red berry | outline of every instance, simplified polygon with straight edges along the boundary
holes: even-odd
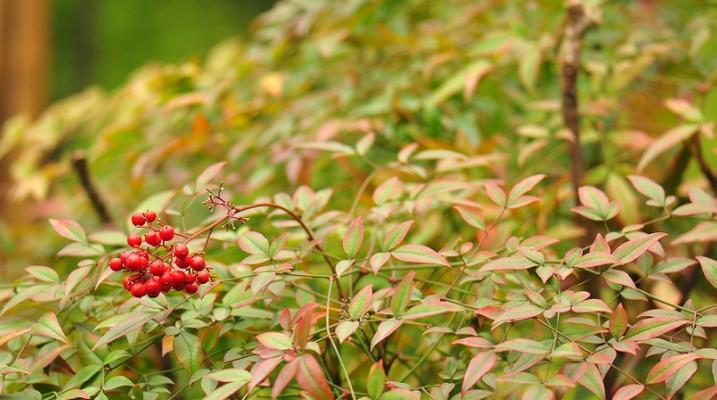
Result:
[[[160,260],[156,260],[150,264],[149,270],[151,274],[155,276],[159,276],[163,275],[166,270],[165,267],[165,263]]]
[[[146,222],[145,216],[141,214],[137,213],[131,216],[131,221],[133,225],[138,227],[143,226]]]
[[[203,284],[209,281],[210,279],[210,273],[205,269],[206,270],[199,271],[197,274],[197,281],[201,284]]]
[[[194,256],[190,258],[189,263],[192,269],[196,271],[198,271],[202,270],[206,267],[206,263],[203,257],[199,256]]]
[[[135,271],[141,268],[142,258],[136,254],[130,254],[127,258],[125,265],[129,270]]]
[[[152,280],[147,281],[144,286],[147,294],[151,297],[157,297],[159,293],[160,293],[162,288],[160,283],[154,279],[150,279]]]
[[[146,292],[145,285],[141,283],[136,283],[131,286],[131,287],[130,291],[133,296],[138,298],[144,296]]]
[[[162,290],[166,292],[170,290],[173,287],[174,281],[170,272],[165,272],[161,277],[160,279],[160,283],[162,287]]]
[[[162,227],[159,233],[160,236],[163,241],[169,241],[173,239],[174,237],[174,228],[171,226],[167,225]]]
[[[187,274],[185,280],[186,283],[189,284],[196,282],[196,276],[197,275],[189,273],[191,274]]]
[[[135,247],[135,248],[140,246],[142,242],[142,237],[138,234],[133,232],[128,235],[127,240],[127,244],[131,247]]]
[[[144,238],[145,242],[153,246],[157,246],[161,245],[162,240],[160,237],[159,233],[155,231],[150,231],[146,233],[145,232]]]
[[[148,256],[144,255],[145,256],[139,256],[139,258],[138,269],[142,269],[147,268],[149,264],[149,260]]]
[[[198,285],[195,283],[190,283],[186,285],[185,290],[187,293],[192,294],[196,293],[198,290]]]
[[[143,214],[144,219],[149,223],[153,222],[157,219],[157,215],[156,212],[149,210],[147,212],[146,210]]]
[[[123,251],[120,256],[120,259],[123,265],[126,265],[127,261],[127,259],[131,253],[132,252],[127,251]]]
[[[177,290],[183,290],[185,286],[185,282],[186,276],[184,272],[182,271],[175,271],[171,272],[173,284],[173,288]]]
[[[174,248],[173,252],[176,257],[179,258],[183,259],[187,257],[189,253],[189,250],[187,246],[183,244],[176,244]]]
[[[181,268],[185,268],[189,267],[189,260],[188,260],[185,258],[175,258],[174,261],[177,266]]]
[[[128,277],[125,277],[123,281],[123,286],[126,290],[130,290],[133,284],[133,280],[132,277]]]
[[[112,269],[114,271],[120,271],[122,268],[122,260],[119,258],[115,257],[115,258],[110,259],[109,264],[108,262],[110,269]]]

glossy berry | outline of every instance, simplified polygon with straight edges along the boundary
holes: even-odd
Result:
[[[175,258],[174,261],[177,266],[181,268],[185,268],[189,267],[189,260],[185,258]]]
[[[153,279],[151,279],[144,284],[145,290],[148,296],[151,297],[157,297],[159,293],[160,293],[162,288],[159,282]]]
[[[127,261],[127,257],[128,258],[131,253],[132,255],[132,253],[128,251],[125,251],[121,253],[120,258],[122,265],[126,265]]]
[[[127,240],[127,244],[131,247],[135,247],[135,248],[140,246],[142,242],[142,237],[138,234],[133,232],[128,235]]]
[[[149,260],[148,256],[144,255],[143,256],[139,256],[138,269],[143,269],[147,268],[149,264]]]
[[[130,270],[135,271],[140,269],[141,267],[142,261],[142,257],[136,254],[130,254],[127,258],[126,262],[125,263],[125,267]]]
[[[176,257],[182,259],[186,258],[189,254],[189,250],[187,246],[183,244],[176,244],[174,248],[173,252]]]
[[[109,263],[108,263],[111,270],[116,271],[120,271],[122,268],[122,260],[119,258],[115,257],[115,258],[110,259]]]
[[[150,231],[150,232],[145,233],[144,238],[145,242],[153,246],[157,246],[161,245],[162,241],[162,240],[158,232],[154,231]]]
[[[133,225],[138,227],[142,226],[146,223],[146,219],[144,215],[138,213],[131,215],[131,221]]]
[[[143,215],[144,219],[149,223],[153,222],[157,219],[157,215],[156,212],[149,210],[143,213]]]
[[[189,273],[191,274],[187,274],[185,279],[185,283],[190,284],[196,282],[196,276],[197,275]]]
[[[165,272],[160,278],[160,285],[162,286],[162,290],[166,292],[170,290],[173,286],[174,282],[172,275],[173,274],[169,272]]]
[[[189,261],[189,263],[192,269],[196,271],[200,271],[204,269],[206,267],[206,263],[203,257],[199,256],[193,256]]]
[[[173,287],[175,290],[182,290],[185,288],[186,282],[185,283],[186,276],[184,272],[180,271],[173,271],[172,273]]]
[[[167,268],[165,268],[165,263],[160,260],[156,260],[150,264],[149,270],[152,275],[157,276],[161,276],[166,272]]]
[[[205,269],[206,270],[199,271],[197,274],[197,281],[201,284],[208,282],[210,279],[210,273]]]
[[[133,284],[133,280],[132,277],[126,277],[123,281],[123,286],[126,290],[130,290]]]
[[[196,293],[198,290],[198,285],[195,283],[191,283],[186,285],[185,290],[187,293],[192,294]]]
[[[166,225],[162,227],[159,233],[160,236],[163,241],[169,241],[173,239],[174,237],[174,228],[171,226]]]
[[[131,287],[130,291],[133,297],[139,297],[137,298],[144,296],[146,292],[145,285],[141,283],[136,283],[131,286]]]

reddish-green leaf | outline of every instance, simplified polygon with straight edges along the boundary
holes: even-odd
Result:
[[[268,240],[260,233],[252,231],[248,231],[241,234],[237,237],[237,241],[240,248],[247,253],[254,255],[260,254],[268,257],[270,245]]]
[[[379,360],[371,366],[367,377],[366,384],[367,390],[369,395],[372,400],[377,400],[381,395],[384,391],[385,383],[385,379],[386,379],[382,360]]]
[[[514,351],[530,354],[543,355],[550,352],[550,344],[546,342],[540,342],[529,339],[520,338],[516,339],[508,340],[495,346],[495,352]]]
[[[67,338],[64,333],[55,313],[50,312],[42,315],[35,323],[32,329],[32,334],[52,338],[67,344],[68,342]]]
[[[425,301],[420,304],[414,306],[401,315],[401,318],[410,320],[423,318],[446,313],[459,312],[463,311],[463,307],[459,305],[445,301],[437,300],[431,300],[429,301]]]
[[[696,132],[698,127],[695,125],[687,124],[689,125],[681,125],[671,129],[666,132],[658,139],[653,142],[647,149],[640,160],[637,167],[638,171],[642,171],[648,164],[664,152],[674,148],[683,141],[689,138]]]
[[[371,341],[370,348],[373,349],[376,345],[382,341],[396,330],[403,324],[403,320],[400,320],[393,318],[382,321],[378,326],[376,332]]]
[[[486,263],[483,267],[479,268],[481,272],[490,271],[523,270],[528,269],[537,265],[536,263],[523,256],[511,256],[507,257],[501,258]]]
[[[197,193],[200,191],[204,190],[209,182],[222,171],[226,164],[226,161],[221,161],[207,167],[196,179],[195,183],[194,192]]]
[[[86,242],[87,238],[85,233],[82,227],[76,222],[72,220],[66,219],[50,219],[49,221],[55,231],[60,235],[66,238],[76,242]]]
[[[349,337],[358,329],[359,325],[359,321],[342,321],[337,325],[335,329],[335,333],[340,343],[341,343]]]
[[[667,317],[656,317],[644,319],[638,322],[626,333],[625,337],[636,341],[645,340],[658,337],[673,330],[690,323],[690,321],[686,319],[678,319]]]
[[[587,389],[594,394],[600,399],[605,399],[605,386],[604,388],[603,378],[598,369],[594,364],[584,363],[586,367],[586,371],[578,381],[578,383],[585,387]]]
[[[369,262],[371,269],[374,274],[378,274],[378,273],[385,263],[390,259],[391,253],[384,252],[380,252],[374,254],[370,257]]]
[[[485,183],[486,192],[489,198],[497,205],[502,207],[506,207],[507,198],[505,193],[502,188],[499,187],[496,183],[492,182]]]
[[[688,354],[681,354],[665,357],[650,370],[647,377],[646,383],[651,384],[662,382],[675,374],[679,370],[692,361],[702,358],[700,354],[690,353]]]
[[[629,400],[635,397],[641,393],[644,389],[644,385],[638,384],[629,384],[631,385],[626,385],[617,390],[613,396],[611,400]]]
[[[625,271],[615,269],[611,269],[604,272],[602,276],[607,282],[626,287],[634,289],[638,289],[632,279]]]
[[[644,177],[635,175],[630,175],[628,178],[636,190],[647,197],[655,203],[654,205],[660,205],[660,206],[665,204],[665,194],[664,190],[660,185],[649,179]]]
[[[372,286],[368,285],[355,294],[349,305],[348,311],[351,318],[355,320],[361,317],[370,309],[373,298]]]
[[[343,242],[343,248],[346,253],[350,258],[354,258],[358,252],[363,242],[364,234],[364,227],[363,220],[361,217],[357,217],[350,225],[344,237]]]
[[[626,312],[621,302],[616,308],[611,315],[609,323],[609,328],[611,333],[614,338],[619,339],[621,338],[627,329],[628,323],[628,317]]]
[[[386,232],[383,241],[383,248],[388,251],[393,249],[397,246],[403,241],[413,224],[413,220],[408,220],[410,221],[405,221],[394,226]]]
[[[619,259],[622,264],[625,264],[633,261],[646,252],[647,250],[661,239],[668,234],[658,232],[656,233],[652,233],[629,240],[621,245],[613,252],[613,256]]]
[[[426,246],[417,244],[408,244],[391,251],[391,254],[397,259],[405,262],[423,264],[433,264],[449,266],[449,263],[439,254],[434,250]]]
[[[296,358],[298,361],[298,367],[296,375],[297,381],[299,385],[303,389],[315,400],[333,400],[334,398],[333,394],[327,382],[323,372],[317,360],[311,354],[304,354]]]
[[[284,389],[289,385],[291,381],[295,376],[298,369],[298,363],[296,360],[292,360],[292,361],[286,364],[281,370],[274,381],[271,394],[273,400],[277,399]]]
[[[496,356],[494,352],[490,351],[477,353],[470,361],[465,373],[462,385],[462,391],[465,392],[475,385],[476,382],[484,375],[492,369],[496,362]]]
[[[395,292],[391,299],[391,309],[394,315],[399,315],[403,311],[410,301],[410,297],[413,289],[413,283],[414,271],[410,271],[399,283],[396,288]]]
[[[509,207],[514,203],[522,196],[531,190],[547,176],[543,174],[538,174],[526,178],[514,185],[508,196],[507,203]]]
[[[717,261],[711,259],[706,257],[698,256],[697,259],[702,269],[703,274],[708,281],[713,287],[717,288]]]
[[[292,339],[287,335],[283,333],[279,332],[266,332],[256,336],[256,340],[264,346],[271,349],[280,350],[289,350],[292,346]]]
[[[478,209],[471,207],[459,205],[454,207],[458,212],[464,221],[469,225],[475,228],[482,230],[485,228],[485,223]]]

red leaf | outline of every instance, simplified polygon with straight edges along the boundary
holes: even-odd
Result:
[[[297,357],[298,365],[296,376],[298,384],[312,396],[315,400],[321,400],[334,399],[334,397],[319,364],[313,356],[308,354],[305,354]]]
[[[287,386],[294,377],[298,369],[298,363],[296,360],[292,360],[292,361],[286,364],[279,373],[274,381],[271,394],[272,399],[276,399]]]
[[[464,392],[471,388],[481,377],[492,369],[496,362],[496,358],[495,353],[491,351],[481,352],[475,355],[470,361],[464,376],[462,387],[462,391]]]

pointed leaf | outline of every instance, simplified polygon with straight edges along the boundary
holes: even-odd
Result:
[[[698,256],[697,259],[702,269],[703,274],[707,280],[713,287],[717,288],[717,261],[711,259],[706,257]]]
[[[472,388],[479,379],[493,368],[496,362],[496,356],[494,352],[490,351],[477,353],[470,361],[464,376],[462,387],[462,391],[464,392]]]
[[[49,312],[42,315],[34,325],[32,330],[33,334],[41,336],[53,338],[66,344],[68,344],[68,340],[64,333],[55,313]]]
[[[699,354],[693,353],[681,354],[665,357],[652,368],[648,374],[646,382],[648,384],[653,384],[661,382],[672,376],[679,370],[692,361],[702,358]]]
[[[435,264],[449,266],[449,263],[439,254],[434,250],[426,246],[417,244],[408,244],[391,251],[391,254],[397,259],[405,262],[423,264]]]
[[[383,241],[383,248],[388,251],[389,251],[400,245],[405,238],[408,232],[412,226],[414,221],[410,220],[398,224],[389,229],[385,235]]]
[[[652,233],[629,240],[621,245],[613,252],[613,256],[619,259],[622,264],[630,263],[646,252],[654,244],[667,235],[667,234],[658,232],[656,233]]]
[[[337,325],[335,329],[335,333],[340,343],[341,343],[349,337],[358,329],[359,325],[359,321],[342,321]]]
[[[60,235],[66,238],[76,242],[87,242],[87,238],[85,233],[82,227],[76,222],[72,220],[66,219],[50,219],[49,221],[55,231]]]
[[[363,220],[361,217],[357,217],[350,225],[344,237],[343,242],[343,247],[345,251],[349,258],[354,258],[358,252],[363,242],[364,236],[364,227]]]
[[[370,347],[372,351],[373,348],[396,330],[403,324],[403,320],[400,320],[393,318],[382,321],[378,326],[376,332],[372,339]]]
[[[319,364],[313,356],[308,354],[305,354],[298,357],[298,367],[296,375],[298,384],[315,400],[333,400],[334,398],[333,394],[328,384]]]

